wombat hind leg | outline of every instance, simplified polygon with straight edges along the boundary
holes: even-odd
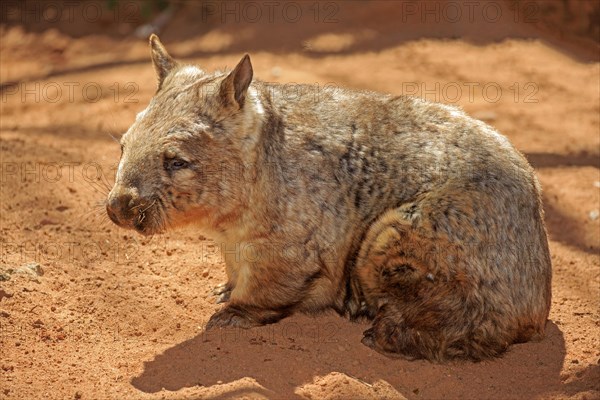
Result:
[[[407,358],[422,358],[439,362],[456,358],[477,361],[501,354],[510,343],[510,330],[485,310],[485,300],[480,294],[474,278],[476,273],[469,269],[470,264],[480,262],[475,256],[461,248],[460,243],[451,242],[446,235],[440,234],[429,227],[435,223],[418,209],[418,220],[410,220],[403,207],[388,212],[372,225],[364,240],[357,262],[355,273],[366,302],[377,311],[372,328],[365,332],[364,344],[384,354],[397,353]]]
[[[402,315],[401,309],[394,304],[386,304],[380,308],[371,328],[365,331],[362,343],[384,355],[394,358],[417,359],[426,359],[431,361],[442,362],[454,359],[468,359],[472,361],[479,361],[501,355],[509,345],[508,341],[503,342],[494,337],[484,338],[478,338],[472,337],[459,329],[432,329],[432,325],[437,325],[435,320],[428,327],[415,321],[407,321]],[[443,321],[437,321],[437,324],[442,325]],[[424,311],[424,315],[432,316]]]
[[[361,343],[370,348],[389,358],[398,358],[405,359],[411,361],[417,359],[417,357],[412,356],[397,352],[388,350],[379,345],[374,328],[370,328],[363,332],[363,337]]]
[[[425,358],[430,360],[443,361],[443,355],[440,350],[439,339],[432,336],[432,332],[416,330],[410,327],[385,304],[379,311],[373,323],[373,326],[364,332],[361,342],[365,345],[382,354],[392,358],[401,358],[412,360]]]

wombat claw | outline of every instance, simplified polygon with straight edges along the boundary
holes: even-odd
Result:
[[[229,301],[232,289],[227,283],[223,283],[216,286],[213,290],[213,294],[217,297],[216,304],[219,304],[224,303]]]
[[[216,304],[220,304],[228,302],[230,299],[231,292],[230,290],[223,293],[217,297]]]
[[[376,347],[375,342],[373,337],[373,333],[374,333],[372,328],[368,329],[363,332],[363,338],[361,339],[361,343],[366,346],[373,349]]]

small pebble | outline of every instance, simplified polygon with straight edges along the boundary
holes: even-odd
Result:
[[[600,211],[596,210],[593,210],[589,212],[589,216],[590,220],[594,221],[600,217]]]
[[[202,277],[208,277],[210,272],[208,269],[204,269],[202,273]]]
[[[44,272],[40,264],[36,262],[31,262],[26,264],[20,269],[26,272],[30,272],[36,274],[34,275],[43,276]]]

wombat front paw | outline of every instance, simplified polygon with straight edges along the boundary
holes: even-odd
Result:
[[[248,328],[259,325],[241,313],[241,311],[232,307],[228,306],[212,315],[208,322],[206,326],[206,330],[208,330],[219,327],[233,327]]]
[[[227,283],[223,283],[219,285],[218,285],[213,289],[213,293],[217,298],[216,303],[219,304],[224,303],[229,301],[232,289],[231,285]]]

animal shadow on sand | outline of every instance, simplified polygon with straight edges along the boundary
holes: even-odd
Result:
[[[474,396],[492,398],[534,397],[547,393],[574,393],[581,387],[576,382],[562,383],[560,374],[566,354],[563,334],[555,323],[548,321],[545,340],[515,345],[501,358],[477,363],[465,361],[456,361],[445,364],[436,364],[421,360],[411,361],[398,358],[389,358],[375,352],[361,344],[362,331],[368,327],[367,322],[353,323],[335,315],[324,315],[317,317],[295,315],[276,324],[247,330],[227,329],[203,332],[192,338],[167,349],[152,360],[144,362],[143,372],[130,380],[135,388],[146,393],[154,393],[164,389],[172,391],[199,386],[208,387],[232,382],[245,378],[251,378],[249,386],[242,389],[237,385],[235,389],[220,391],[216,398],[255,394],[271,398],[298,398],[297,389],[333,372],[340,372],[368,386],[377,381],[385,381],[399,393],[410,398],[418,394],[425,397],[452,393],[451,397]],[[585,371],[577,375],[582,379],[594,379]]]

